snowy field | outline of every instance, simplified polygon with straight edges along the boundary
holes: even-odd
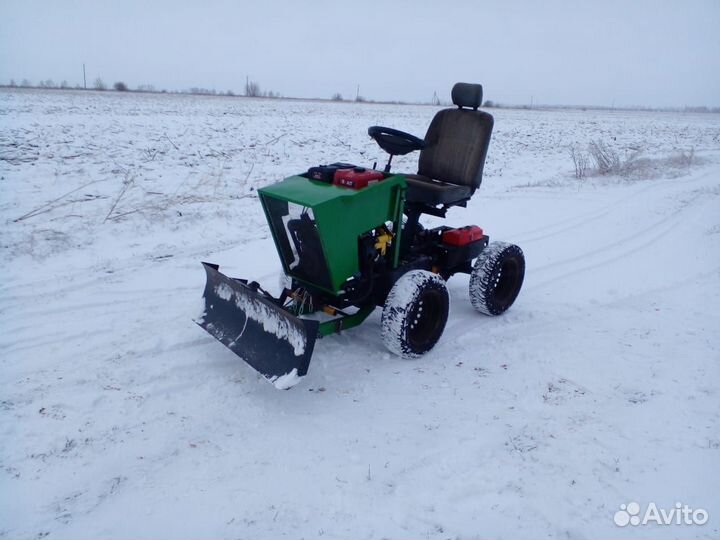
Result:
[[[483,185],[467,208],[452,210],[449,225],[480,224],[492,238],[520,244],[527,258],[526,284],[515,306],[501,318],[488,318],[472,311],[463,274],[449,280],[452,304],[446,333],[432,352],[417,361],[404,361],[386,351],[379,339],[379,311],[359,328],[317,342],[308,378],[288,392],[278,391],[191,321],[199,312],[205,277],[199,261],[219,262],[224,272],[276,286],[279,264],[254,190],[315,164],[341,160],[369,166],[385,157],[365,133],[368,125],[381,124],[423,135],[436,109],[431,107],[82,92],[2,90],[0,102],[0,538],[431,538],[717,538],[720,534],[720,132],[720,116],[665,113],[498,110]],[[575,178],[568,148],[601,140],[623,156],[643,151],[629,176]],[[677,501],[709,512],[706,525],[615,526],[613,514],[630,501],[671,509]],[[414,172],[416,156],[405,156],[393,169]]]

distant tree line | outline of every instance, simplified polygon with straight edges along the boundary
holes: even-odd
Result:
[[[199,87],[192,87],[186,90],[174,91],[169,91],[165,89],[157,89],[153,84],[140,84],[133,90],[124,81],[117,81],[111,87],[113,91],[124,92],[165,93],[182,94],[244,97],[283,98],[282,94],[271,90],[261,90],[259,83],[252,81],[247,82],[244,94],[237,94],[233,90],[221,91]],[[78,83],[71,87],[65,79],[59,85],[51,79],[42,80],[35,84],[27,79],[22,79],[18,84],[15,79],[11,79],[7,85],[0,84],[0,87],[13,88],[69,89],[84,90],[83,86]],[[105,91],[110,88],[101,77],[97,77],[92,84],[91,90]]]
[[[281,93],[268,90],[262,90],[259,82],[248,79],[245,84],[244,93],[238,94],[232,90],[222,91],[200,87],[192,87],[186,90],[174,91],[169,91],[165,89],[157,89],[153,84],[140,84],[134,90],[122,81],[117,81],[109,87],[101,77],[96,77],[90,89],[98,91],[106,91],[110,88],[115,91],[123,92],[162,93],[240,97],[285,98]],[[522,105],[503,104],[490,100],[483,101],[483,108],[532,109],[545,109],[549,110],[562,109],[578,110],[635,111],[656,111],[702,113],[720,113],[720,107],[696,106],[674,107],[661,107],[657,108],[644,106],[618,107],[602,106]],[[72,86],[65,80],[58,83],[51,79],[40,80],[36,85],[27,79],[22,79],[19,83],[14,79],[10,79],[9,84],[0,84],[0,88],[28,88],[85,90],[83,86],[79,84]],[[403,105],[409,103],[405,101],[382,101],[370,100],[360,95],[358,90],[357,95],[351,100],[359,103],[378,103]],[[424,104],[440,106],[448,106],[447,102],[441,101],[435,92],[431,101]],[[340,102],[349,100],[344,99],[341,93],[337,92],[331,95],[330,100]]]
[[[597,105],[593,106],[575,105],[527,105],[503,104],[489,100],[483,102],[483,108],[516,109],[563,110],[584,110],[615,111],[636,111],[659,112],[677,112],[700,113],[720,113],[720,107],[695,106],[673,107],[628,106],[605,106]]]

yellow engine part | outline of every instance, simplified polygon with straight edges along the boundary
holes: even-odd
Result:
[[[386,229],[388,228],[382,227],[377,230],[377,235],[375,238],[375,243],[374,245],[375,249],[379,251],[381,255],[385,256],[387,251],[388,246],[391,244],[393,238],[393,234]]]

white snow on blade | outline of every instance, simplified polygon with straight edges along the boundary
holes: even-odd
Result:
[[[219,283],[214,290],[215,294],[220,298],[227,301],[233,300],[236,306],[246,314],[248,318],[262,324],[264,331],[273,334],[279,339],[285,340],[293,347],[293,351],[296,356],[303,356],[307,344],[305,332],[292,323],[281,313],[266,304],[247,295],[237,294],[227,283]]]
[[[294,386],[299,383],[302,378],[298,374],[296,368],[293,368],[290,372],[284,375],[275,377],[268,380],[278,389],[283,390],[288,389]]]
[[[234,293],[233,289],[225,283],[220,283],[215,287],[214,291],[217,297],[223,300],[228,301],[232,300]]]

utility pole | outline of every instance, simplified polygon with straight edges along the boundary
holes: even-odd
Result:
[[[83,75],[84,87],[85,91],[87,89],[86,80],[86,76],[85,63],[83,63]]]
[[[356,101],[360,100],[359,99],[359,92],[360,86],[358,83],[357,87],[356,96]]]

